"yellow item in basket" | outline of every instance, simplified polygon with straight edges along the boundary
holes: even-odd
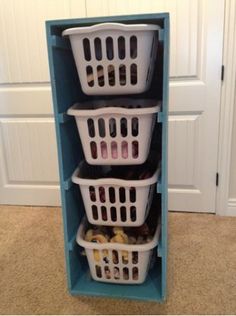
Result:
[[[106,243],[109,241],[107,237],[108,236],[101,235],[103,234],[98,234],[94,235],[94,230],[90,229],[86,232],[85,239],[85,240],[89,242],[100,243]],[[98,262],[101,260],[100,255],[100,251],[96,249],[93,250],[94,260]],[[108,259],[108,252],[107,250],[103,250],[102,256],[103,254],[103,260],[106,262]]]
[[[124,244],[126,243],[126,239],[127,235],[125,236],[122,234],[118,234],[120,235],[115,235],[115,236],[111,238],[110,242],[113,243],[120,243]]]
[[[126,244],[128,244],[128,236],[124,233],[123,228],[119,227],[115,227],[114,226],[113,231],[116,235],[115,236],[111,238],[110,242]],[[128,253],[127,251],[123,251],[121,252],[122,256],[122,260],[124,264],[128,263]]]
[[[122,260],[124,264],[127,264],[128,262],[128,251],[122,251]]]
[[[100,258],[101,251],[96,249],[93,250],[94,259],[96,262],[100,262],[101,260],[101,256]],[[108,255],[108,250],[102,250],[102,258],[105,263],[108,263],[109,262]]]
[[[115,235],[118,234],[123,234],[124,232],[123,228],[118,226],[117,227],[113,227],[113,232]]]
[[[86,232],[85,237],[84,239],[86,239],[84,240],[90,242],[93,236],[93,231],[94,230],[90,229]]]
[[[101,259],[100,255],[101,251],[96,249],[95,250],[94,248],[93,253],[94,260],[98,262],[102,260]],[[103,250],[102,253],[102,258],[105,263],[108,263],[109,262],[108,255],[108,250]]]
[[[97,262],[101,261],[100,260],[100,254],[99,250],[93,250],[94,260]]]
[[[121,243],[129,244],[128,243],[128,237],[126,233],[125,235],[123,228],[119,227],[115,227],[114,226],[113,231],[115,235],[115,236],[111,238],[110,242]]]
[[[105,243],[109,241],[107,237],[100,233],[101,234],[94,234],[94,230],[90,229],[86,232],[85,236],[85,240],[89,242],[101,243]]]
[[[101,234],[99,234],[92,236],[90,241],[89,239],[90,242],[99,243],[107,243],[108,241],[108,240],[105,236]]]

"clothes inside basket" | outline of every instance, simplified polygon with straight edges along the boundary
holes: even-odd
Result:
[[[159,164],[157,155],[156,157],[147,159],[146,163],[140,165],[122,166],[116,165],[106,166],[93,166],[89,165],[85,162],[83,162],[80,168],[79,173],[79,177],[85,179],[93,179],[110,178],[114,178],[126,180],[141,180],[150,178],[156,170]]]

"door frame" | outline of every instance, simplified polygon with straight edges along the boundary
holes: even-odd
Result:
[[[233,203],[229,199],[230,178],[231,158],[232,139],[234,106],[236,106],[236,52],[236,0],[225,0],[224,36],[223,53],[223,58],[222,65],[224,65],[224,79],[222,83],[221,92],[220,114],[219,129],[218,161],[218,166],[219,182],[216,194],[216,215],[232,215],[236,216],[236,198]]]

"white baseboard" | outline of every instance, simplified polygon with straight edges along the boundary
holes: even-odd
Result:
[[[225,215],[228,216],[236,216],[236,198],[232,198],[228,200],[228,208]]]

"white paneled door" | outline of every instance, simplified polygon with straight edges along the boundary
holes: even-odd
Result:
[[[0,204],[46,205],[60,205],[59,182],[56,144],[54,123],[49,78],[49,71],[47,59],[45,20],[65,18],[86,17],[86,5],[84,0],[0,0],[0,94]]]
[[[218,138],[218,130],[220,106],[221,72],[223,39],[224,5],[223,0],[109,0],[51,0],[47,1],[37,0],[1,0],[0,19],[0,36],[1,40],[0,61],[0,157],[1,161],[0,192],[0,203],[19,204],[42,204],[55,205],[59,203],[57,160],[50,94],[44,23],[46,19],[143,13],[170,12],[171,36],[170,65],[169,158],[169,210],[215,212],[215,206]]]

